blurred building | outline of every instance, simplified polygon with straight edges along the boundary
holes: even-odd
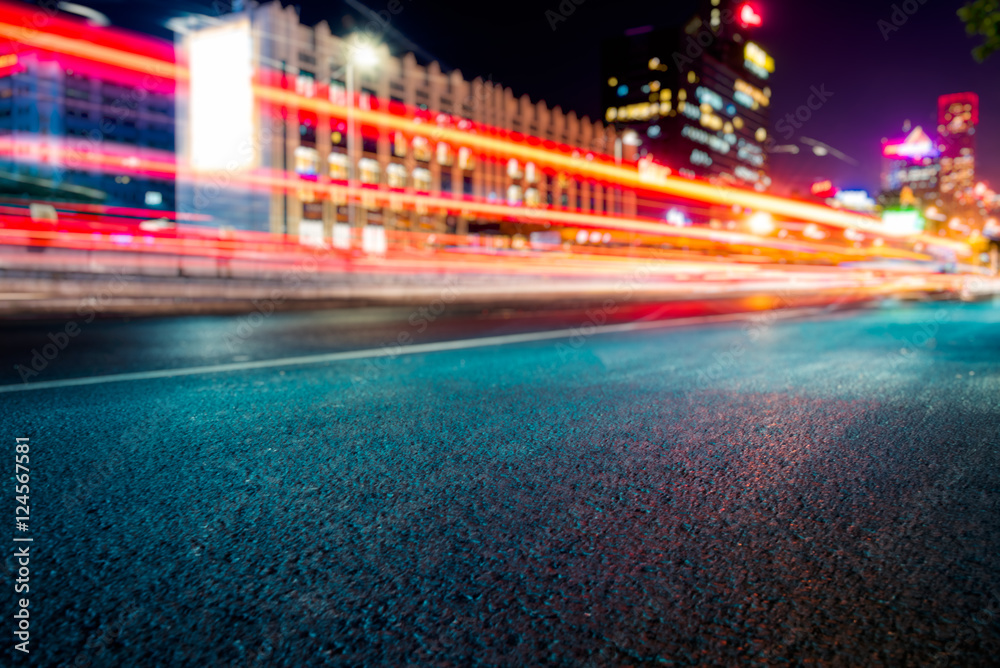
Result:
[[[604,43],[602,54],[602,105],[606,121],[625,134],[626,158],[649,155],[683,175],[705,177],[723,183],[766,189],[770,184],[765,146],[770,134],[769,110],[772,92],[768,81],[775,68],[773,58],[752,39],[753,29],[763,21],[752,4],[727,0],[706,0],[692,19],[681,28],[637,28]]]
[[[934,233],[970,240],[970,244],[989,236],[990,222],[995,211],[996,193],[984,183],[975,181],[975,136],[978,124],[978,96],[970,92],[939,96],[938,100],[937,127],[933,137],[921,127],[910,128],[908,120],[904,126],[905,136],[883,140],[882,151],[883,159],[881,204],[889,211],[915,213],[926,218],[926,229]]]
[[[940,168],[939,153],[936,143],[921,126],[911,128],[908,120],[904,126],[905,136],[884,141],[882,148],[883,163],[882,170],[882,187],[884,192],[900,194],[905,190],[909,194],[903,198],[918,199],[922,201],[932,201],[938,197]]]
[[[143,85],[140,80],[123,82],[112,68],[97,67],[65,56],[11,42],[12,51],[0,56],[0,193],[20,198],[101,203],[112,206],[173,209],[174,187],[172,175],[137,175],[134,170],[107,170],[108,163],[126,166],[135,160],[171,158],[174,147],[174,112],[173,85],[157,78],[157,85]],[[102,29],[81,23],[81,30],[98,31]]]
[[[940,96],[938,100],[938,126],[941,172],[940,189],[941,195],[949,195],[958,199],[971,199],[975,185],[975,135],[979,117],[978,111],[979,103],[977,94],[967,92]]]
[[[178,209],[211,216],[221,224],[328,239],[351,220],[348,166],[353,165],[360,190],[353,224],[386,229],[464,233],[498,225],[504,218],[463,211],[462,201],[492,202],[530,209],[565,208],[587,212],[635,215],[635,194],[610,185],[507,156],[502,149],[503,140],[528,141],[566,148],[585,161],[589,153],[612,154],[616,132],[602,123],[514,95],[509,88],[479,78],[468,82],[459,71],[443,72],[437,62],[420,63],[413,54],[393,55],[383,43],[361,63],[354,41],[332,34],[327,23],[303,26],[295,9],[276,1],[254,6],[193,29],[182,40],[191,73],[190,87],[178,100],[178,159],[185,177],[178,180]],[[455,139],[455,132],[497,137],[496,150],[475,148]],[[408,131],[386,126],[379,113],[406,120]],[[355,142],[349,140],[350,119],[337,109],[356,108]],[[413,195],[427,195],[416,204]]]

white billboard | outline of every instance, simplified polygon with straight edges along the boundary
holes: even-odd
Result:
[[[190,78],[189,125],[189,153],[192,167],[197,170],[218,170],[237,171],[251,166],[255,160],[253,91],[252,86],[252,44],[249,20],[241,20],[193,32],[188,37],[188,50]]]

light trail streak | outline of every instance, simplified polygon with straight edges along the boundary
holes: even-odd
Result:
[[[644,177],[636,164],[617,165],[606,155],[588,151],[581,152],[543,140],[472,122],[467,130],[440,126],[412,110],[402,116],[382,110],[353,109],[358,123],[476,149],[485,157],[518,158],[613,186],[632,188],[638,193],[653,192],[692,201],[764,211],[799,221],[809,221],[890,236],[887,231],[871,229],[879,224],[875,218],[819,205],[672,175],[660,175],[654,180]],[[831,253],[850,258],[878,255],[901,258],[925,258],[922,254],[888,248],[879,251],[769,239],[732,232],[690,229],[679,231],[657,220],[618,217],[555,209],[534,209],[424,194],[339,188],[335,185],[311,184],[287,177],[256,173],[237,176],[250,187],[290,190],[311,190],[321,198],[339,193],[360,202],[369,197],[391,207],[394,203],[417,209],[425,207],[495,218],[644,233],[663,237],[807,253]],[[187,68],[167,58],[169,44],[106,30],[91,29],[51,16],[46,19],[43,31],[29,26],[24,8],[0,3],[0,36],[9,42],[145,75],[167,78],[182,83],[190,79]],[[209,178],[213,175],[179,170],[173,156],[125,156],[104,151],[74,152],[71,156],[63,146],[36,145],[27,159],[49,162],[72,158],[85,167],[167,178]],[[268,83],[270,73],[260,70],[254,92],[259,102],[345,119],[349,107],[313,97],[307,97]],[[925,235],[913,239],[926,244],[947,247],[966,256],[969,249],[962,243]],[[0,153],[14,154],[11,140],[0,141]]]
[[[431,127],[420,119],[401,117],[382,111],[355,109],[354,114],[359,123],[424,136],[433,136],[436,140],[474,147],[483,151],[519,158],[619,185],[671,195],[697,201],[740,206],[784,216],[842,227],[868,229],[877,223],[876,219],[814,204],[667,175],[654,184],[643,179],[634,165],[628,167],[611,164],[605,156],[594,155],[590,160],[574,157],[563,152],[537,147],[543,140],[535,138],[520,142],[446,127]],[[0,36],[40,48],[113,65],[120,68],[170,77],[177,81],[186,81],[190,75],[182,65],[65,35],[35,31],[7,23],[0,23]],[[306,97],[284,89],[258,84],[253,89],[259,100],[343,118],[347,117],[347,107],[324,100]],[[160,171],[162,166],[149,166],[154,173],[170,174],[169,170]]]

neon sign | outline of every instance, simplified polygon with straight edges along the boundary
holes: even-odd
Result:
[[[754,9],[750,4],[743,4],[739,9],[739,18],[740,22],[743,27],[758,27],[762,25],[762,18]]]
[[[814,196],[821,197],[830,197],[836,194],[836,189],[830,180],[825,180],[816,182],[811,185],[811,192]]]
[[[763,50],[760,46],[753,42],[747,42],[744,49],[745,66],[752,72],[763,79],[769,78],[770,73],[774,72],[775,65],[773,58]]]
[[[696,90],[696,95],[701,103],[708,104],[716,110],[721,110],[723,107],[723,98],[715,92],[707,88],[699,86]]]
[[[702,130],[685,125],[680,132],[682,136],[698,143],[706,145],[719,153],[726,154],[729,152],[730,148],[729,144],[723,140]]]
[[[738,78],[734,84],[734,98],[746,107],[757,108],[751,104],[755,102],[764,107],[769,105],[770,88],[766,88],[764,91]],[[743,101],[748,98],[752,101],[749,104]],[[738,97],[738,94],[742,94],[742,98]]]
[[[843,207],[858,211],[874,211],[876,203],[865,190],[844,190],[836,193],[835,198]]]
[[[651,156],[646,156],[638,161],[638,178],[641,183],[666,184],[671,174],[670,168],[655,163]]]
[[[938,100],[938,124],[949,126],[953,125],[960,126],[962,132],[966,126],[978,126],[978,116],[979,98],[975,93],[967,92],[940,96]]]
[[[934,143],[921,127],[917,126],[902,142],[888,142],[883,149],[883,157],[902,158],[913,160],[921,160],[925,158],[932,157],[936,154]]]
[[[894,235],[903,235],[916,234],[922,232],[924,228],[924,220],[918,211],[914,210],[887,210],[883,212],[882,219],[883,226],[886,233]]]

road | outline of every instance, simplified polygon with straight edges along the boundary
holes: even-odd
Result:
[[[91,323],[32,380],[53,386],[0,393],[4,439],[31,438],[31,660],[38,665],[688,665],[990,665],[1000,649],[1000,468],[1000,303],[889,303],[859,309],[710,317],[711,308],[676,314],[701,319],[652,325],[657,312],[616,314],[619,324],[645,315],[642,326],[593,331],[581,314],[441,314],[418,333],[407,310],[272,315],[234,344],[235,317]],[[4,390],[22,383],[16,369],[57,325],[38,322],[5,328]],[[388,351],[382,345],[404,331],[414,335],[410,348]],[[367,349],[380,357],[318,357]],[[483,347],[473,339],[485,336],[509,337]],[[185,376],[154,373],[208,367]],[[570,335],[543,332],[576,326]]]

